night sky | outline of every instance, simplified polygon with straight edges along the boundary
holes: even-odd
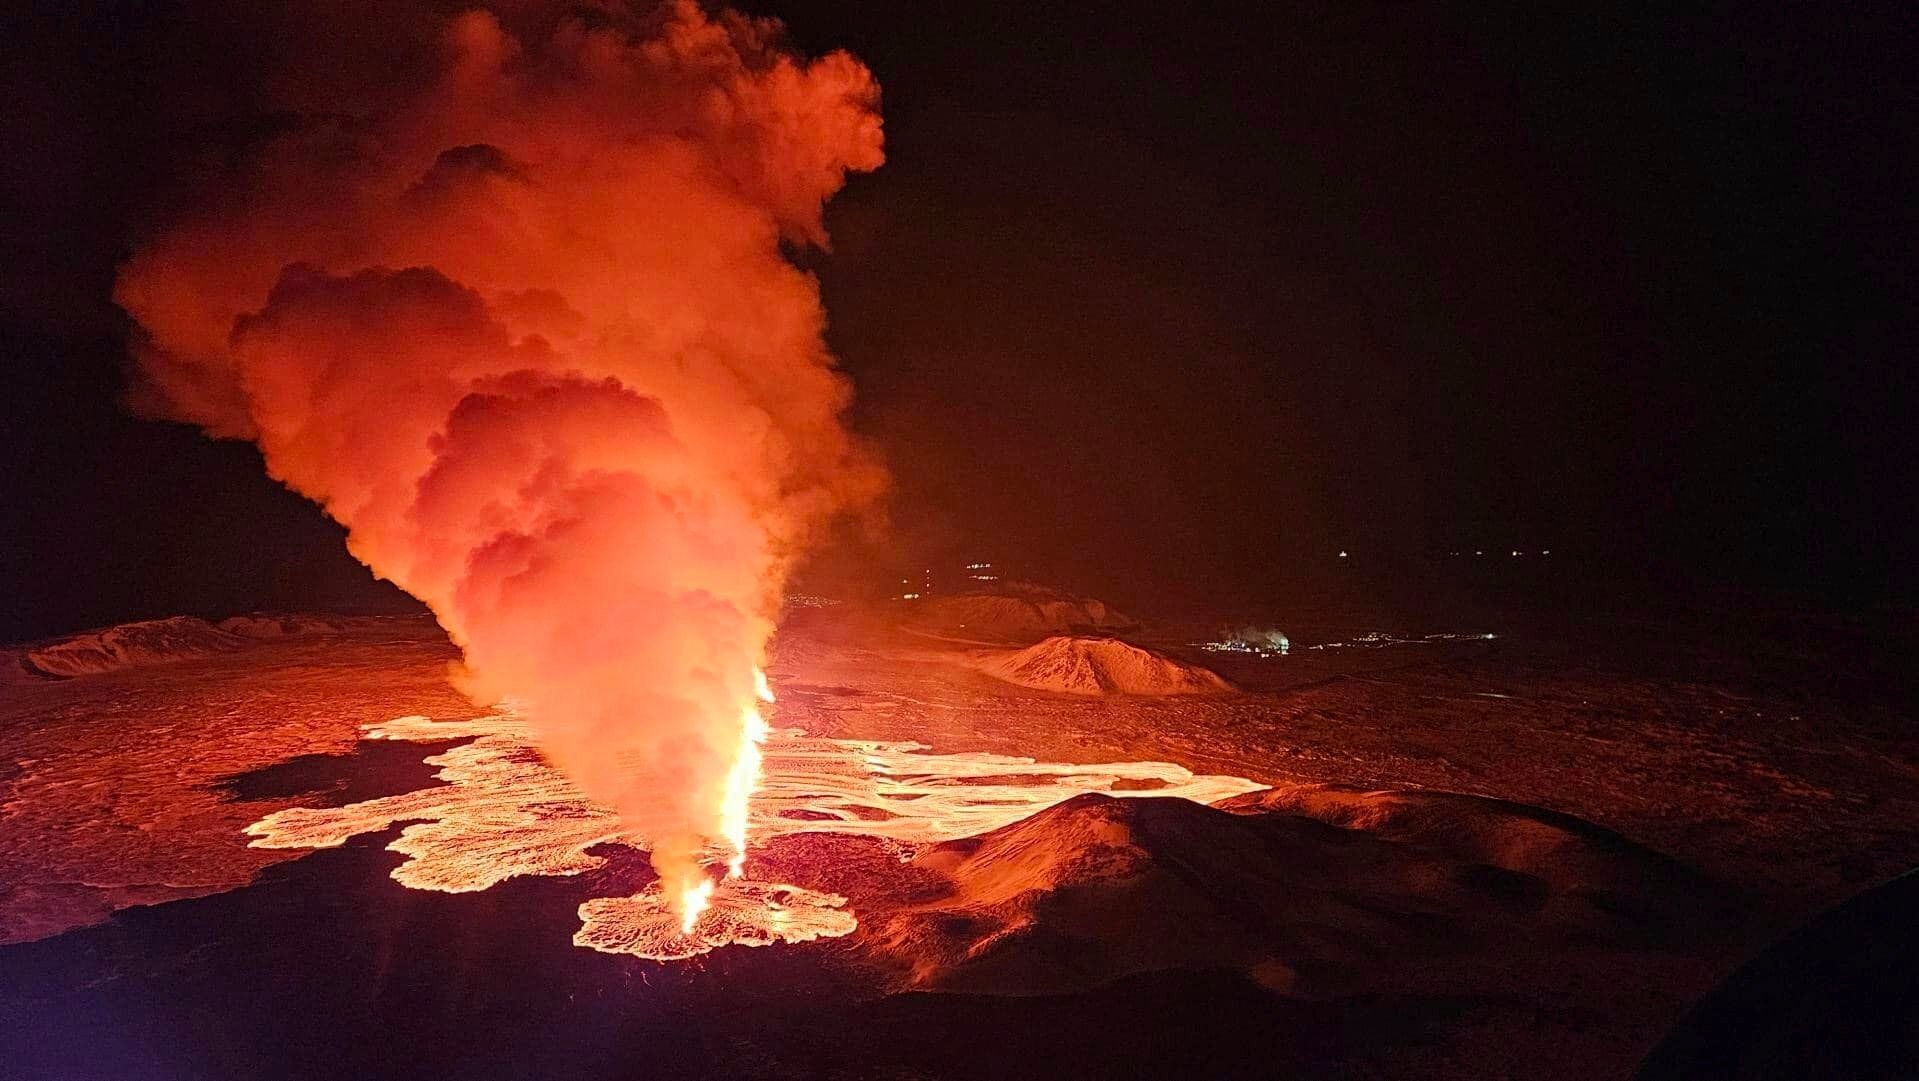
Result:
[[[1133,604],[1291,597],[1341,574],[1404,587],[1459,572],[1448,551],[1547,549],[1588,580],[1802,592],[1850,605],[1911,599],[1913,313],[1919,84],[1912,8],[1777,11],[1761,4],[1638,17],[1491,12],[1483,5],[1244,5],[1212,15],[1165,5],[1100,15],[1033,3],[794,3],[746,5],[784,18],[804,50],[851,49],[884,86],[889,162],[828,207],[834,253],[795,253],[822,278],[833,344],[860,390],[855,419],[893,466],[892,532],[879,559],[925,562],[981,554],[1033,576]],[[0,154],[0,338],[7,378],[0,390],[0,639],[41,635],[133,617],[255,608],[392,606],[397,599],[343,553],[340,530],[264,476],[253,448],[130,417],[119,407],[126,327],[108,297],[115,265],[141,235],[171,165],[218,137],[179,120],[163,87],[191,81],[201,113],[244,125],[245,32],[159,4],[122,4],[92,15],[8,16]],[[828,560],[828,567],[877,566],[868,552]]]

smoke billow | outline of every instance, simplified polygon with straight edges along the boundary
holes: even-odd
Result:
[[[429,605],[464,652],[468,689],[485,702],[513,698],[555,762],[650,841],[668,888],[693,880],[701,846],[717,837],[722,800],[787,567],[833,512],[871,500],[883,478],[839,421],[850,391],[824,346],[817,283],[782,257],[782,242],[822,244],[821,205],[854,172],[882,162],[877,84],[844,52],[805,62],[780,48],[777,25],[681,2],[646,11],[575,5],[557,17],[526,18],[526,5],[421,18],[417,62],[405,73],[288,49],[276,82],[302,100],[210,176],[123,268],[116,297],[145,332],[137,354],[147,406],[219,436],[255,440],[272,474],[345,524],[355,556]]]

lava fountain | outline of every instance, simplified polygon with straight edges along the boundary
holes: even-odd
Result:
[[[821,207],[851,173],[882,162],[877,88],[869,71],[843,52],[808,61],[783,48],[778,24],[679,0],[660,5],[504,3],[447,17],[421,4],[403,33],[335,33],[336,5],[276,5],[271,33],[308,44],[240,62],[293,65],[233,84],[263,88],[217,131],[255,132],[244,144],[211,146],[179,186],[189,194],[122,267],[115,298],[139,322],[137,402],[150,412],[258,444],[269,472],[345,525],[352,554],[430,607],[463,653],[460,685],[484,705],[512,699],[547,756],[587,795],[651,840],[651,858],[689,931],[716,889],[703,865],[720,859],[737,878],[766,726],[759,713],[767,644],[786,572],[832,515],[870,503],[884,476],[840,422],[851,392],[824,346],[818,283],[784,258],[782,244],[824,244]]]
[[[727,878],[739,878],[743,872],[747,846],[751,796],[760,778],[763,756],[761,748],[770,731],[756,702],[773,703],[775,699],[763,668],[754,667],[756,703],[750,703],[743,708],[739,750],[728,775],[721,811],[721,833],[731,847],[727,865]],[[715,889],[711,879],[703,878],[683,889],[679,902],[683,933],[692,934]]]

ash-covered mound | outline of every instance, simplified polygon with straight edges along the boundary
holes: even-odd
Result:
[[[253,639],[272,639],[299,635],[336,634],[382,628],[393,624],[392,618],[319,615],[310,613],[252,613],[222,619],[217,626],[223,632]]]
[[[1134,626],[1135,622],[1097,599],[1077,597],[1036,587],[1023,587],[1016,590],[938,595],[900,603],[908,607],[903,621],[916,629],[949,635],[1008,641],[1030,641],[1040,636],[1090,630],[1116,630]]]
[[[922,987],[1004,994],[1056,993],[1092,987],[1134,973],[1171,969],[1242,969],[1277,991],[1308,996],[1354,993],[1415,983],[1437,957],[1498,959],[1548,945],[1581,948],[1649,948],[1661,935],[1700,924],[1697,888],[1685,894],[1658,885],[1672,881],[1671,861],[1595,829],[1582,850],[1541,862],[1534,831],[1540,819],[1515,807],[1503,819],[1496,805],[1462,814],[1478,839],[1458,848],[1438,839],[1330,825],[1315,818],[1257,808],[1257,796],[1236,799],[1237,813],[1176,799],[1076,797],[1026,820],[967,841],[936,845],[913,862],[948,882],[948,893],[897,912],[873,926],[874,946],[908,968],[910,983]],[[1418,807],[1424,795],[1379,793]],[[1567,832],[1555,844],[1578,848],[1578,832]]]
[[[59,678],[68,678],[164,663],[187,658],[235,651],[244,647],[247,640],[197,618],[183,616],[129,623],[83,633],[19,651],[20,664],[28,673]]]
[[[225,618],[216,624],[194,617],[181,616],[122,624],[50,640],[0,648],[0,686],[27,684],[105,673],[239,651],[261,641],[307,636],[365,633],[413,633],[422,620],[408,616],[347,616],[304,613],[253,613]]]
[[[1591,905],[1613,913],[1644,914],[1664,909],[1676,898],[1696,894],[1703,884],[1692,871],[1611,831],[1572,816],[1509,801],[1450,792],[1375,790],[1336,784],[1283,785],[1221,801],[1215,806],[1233,813],[1298,815],[1382,839],[1417,846],[1455,859],[1521,873],[1547,884],[1574,909]],[[1571,921],[1582,918],[1577,910],[1566,912]]]
[[[979,663],[982,670],[997,678],[1029,688],[1081,695],[1176,695],[1229,693],[1234,689],[1226,680],[1209,670],[1111,637],[1053,636],[1024,649],[986,658]]]

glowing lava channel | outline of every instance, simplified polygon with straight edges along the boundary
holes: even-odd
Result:
[[[742,746],[726,808],[727,876],[703,880],[688,894],[668,898],[657,882],[633,897],[591,899],[581,906],[577,946],[665,961],[691,957],[723,946],[799,942],[849,935],[858,925],[843,896],[744,877],[748,831],[758,844],[796,833],[833,833],[886,840],[908,856],[919,846],[986,834],[1086,791],[1118,797],[1176,797],[1207,804],[1267,786],[1235,776],[1199,775],[1166,761],[1071,764],[992,754],[933,754],[916,742],[820,739],[797,729],[770,729],[756,707],[743,714]],[[526,719],[510,713],[450,722],[408,716],[366,727],[366,738],[417,741],[472,740],[426,759],[443,785],[337,807],[291,807],[267,816],[246,829],[260,848],[326,848],[407,822],[389,849],[409,857],[391,875],[405,887],[446,892],[476,892],[515,876],[570,876],[597,869],[607,861],[590,850],[611,843],[645,851],[649,842],[627,830],[614,810],[590,801],[541,755]]]

